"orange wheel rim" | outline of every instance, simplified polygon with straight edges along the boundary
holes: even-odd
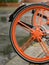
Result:
[[[49,8],[46,8],[42,6],[35,6],[27,8],[21,12],[22,13],[18,15],[15,19],[12,25],[13,25],[11,30],[12,34],[11,33],[12,38],[13,42],[12,40],[14,47],[15,45],[15,49],[17,49],[20,54],[21,55],[28,60],[30,60],[32,63],[32,61],[39,62],[48,61],[49,60],[49,56],[47,56],[43,58],[37,58],[31,57],[25,54],[21,48],[19,46],[16,39],[15,32],[16,27],[18,24],[19,21],[20,23],[20,18],[27,12],[34,9],[45,9],[49,11]],[[32,31],[32,29],[29,30]]]

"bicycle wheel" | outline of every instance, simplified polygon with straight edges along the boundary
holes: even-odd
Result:
[[[48,62],[49,60],[49,54],[48,47],[46,46],[49,46],[45,44],[45,38],[43,43],[43,37],[46,37],[47,35],[47,33],[45,33],[45,28],[43,32],[42,26],[38,25],[36,25],[36,21],[35,22],[34,20],[36,20],[36,16],[35,17],[36,13],[38,16],[37,11],[42,9],[45,10],[49,11],[49,6],[38,4],[30,4],[32,5],[28,5],[19,11],[20,12],[16,14],[18,15],[16,16],[11,24],[10,31],[10,39],[12,43],[12,44],[19,56],[23,58],[25,60],[29,62],[37,63],[41,63]],[[33,17],[34,17],[33,24],[34,22],[34,25],[31,24],[31,19],[32,15],[31,12],[32,10],[36,10],[36,11]],[[38,57],[42,54],[41,53],[45,55],[41,57]],[[33,45],[36,44],[37,44],[37,47]]]

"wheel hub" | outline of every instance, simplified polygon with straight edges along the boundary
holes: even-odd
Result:
[[[34,39],[38,40],[36,39],[42,38],[43,34],[41,30],[38,28],[36,28],[32,34],[34,38]]]

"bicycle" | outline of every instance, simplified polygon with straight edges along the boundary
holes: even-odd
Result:
[[[10,19],[9,20],[11,23],[10,29],[10,33],[8,34],[10,34],[10,38],[12,45],[19,56],[25,60],[32,63],[42,63],[49,62],[49,46],[47,42],[46,43],[46,39],[48,42],[49,36],[48,37],[49,33],[49,30],[47,30],[47,27],[49,27],[49,17],[47,13],[49,13],[49,5],[43,4],[38,3],[40,4],[35,4],[27,5],[25,4],[16,9],[16,11],[9,17]],[[36,52],[35,54],[32,50],[33,48],[34,50],[34,45],[32,44],[35,44],[36,42],[38,46],[38,43],[40,47],[38,48],[42,50],[38,51],[39,54],[39,51],[41,55],[41,51],[42,53],[43,54],[45,55],[42,57],[36,56]],[[23,21],[23,19],[26,14],[30,14],[29,15],[31,14],[31,17],[33,13],[33,19],[32,17],[33,20],[29,22],[29,19],[27,22]],[[21,37],[22,36],[21,40],[22,40],[21,42],[20,39],[17,39]],[[33,54],[32,55],[29,55],[30,52],[30,54],[33,52]],[[21,30],[18,32],[16,31]],[[30,49],[31,47],[31,50],[28,50]],[[18,38],[17,37],[18,34]]]

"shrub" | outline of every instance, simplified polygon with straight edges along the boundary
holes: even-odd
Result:
[[[20,0],[0,0],[0,2],[18,2]]]

